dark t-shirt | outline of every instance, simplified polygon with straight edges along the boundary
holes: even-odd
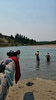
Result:
[[[39,56],[40,55],[36,55],[37,61],[40,61]]]

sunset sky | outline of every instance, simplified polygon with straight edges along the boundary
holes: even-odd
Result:
[[[31,39],[33,39],[39,41],[47,41],[56,40],[56,0],[0,0],[0,33],[4,34],[5,35],[11,35],[15,36],[16,33],[18,33],[24,36],[26,36]]]

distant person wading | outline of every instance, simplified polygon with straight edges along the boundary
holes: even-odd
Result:
[[[40,60],[39,55],[39,51],[38,51],[35,53],[37,62],[41,61]]]
[[[48,53],[47,52],[46,57],[46,58],[49,63],[50,59],[50,54]]]

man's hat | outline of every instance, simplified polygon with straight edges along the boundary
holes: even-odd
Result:
[[[7,51],[7,56],[10,56],[8,57],[12,56],[16,56],[20,54],[20,50],[15,51],[15,52],[11,50],[8,52]]]
[[[20,50],[18,50],[16,52],[18,56],[20,54]]]

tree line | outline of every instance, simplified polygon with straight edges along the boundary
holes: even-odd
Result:
[[[56,40],[52,41],[38,41],[31,39],[27,38],[27,37],[22,35],[18,33],[17,32],[15,36],[11,35],[12,36],[2,35],[2,33],[0,33],[0,46],[13,46],[26,45],[43,45],[52,44],[56,44]]]
[[[2,35],[2,33],[0,33],[0,44],[3,45],[1,44],[6,45],[7,43],[8,47],[10,45],[14,46],[23,45],[36,45],[37,44],[36,40],[30,39],[25,36],[22,35],[18,33],[16,33],[16,34],[13,38],[13,35],[10,36]],[[7,41],[6,43],[4,40],[2,44],[2,40],[4,37]]]

